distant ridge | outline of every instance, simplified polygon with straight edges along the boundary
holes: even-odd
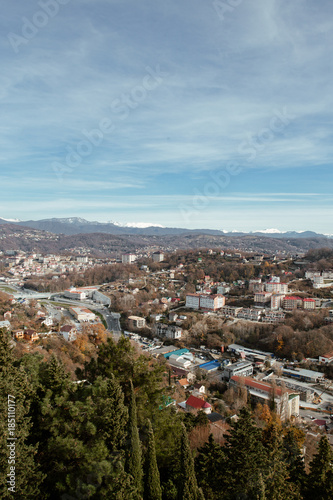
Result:
[[[50,232],[55,234],[74,235],[79,234],[104,233],[114,235],[131,235],[161,236],[191,234],[199,234],[229,236],[242,236],[251,235],[275,238],[332,238],[332,235],[327,235],[321,234],[311,231],[289,231],[283,232],[277,229],[265,229],[252,232],[230,231],[207,229],[168,228],[158,224],[155,225],[147,223],[127,223],[109,222],[105,223],[96,221],[91,221],[78,217],[70,217],[68,218],[54,218],[35,220],[20,221],[17,219],[10,219],[0,218],[0,224],[12,224]]]

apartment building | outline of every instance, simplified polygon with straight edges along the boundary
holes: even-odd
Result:
[[[96,317],[94,313],[92,313],[89,309],[85,308],[77,307],[73,307],[71,308],[70,309],[70,313],[78,320],[76,321],[83,322],[94,321]]]
[[[140,317],[136,316],[130,316],[128,317],[129,323],[129,327],[131,328],[135,328],[140,329],[145,327],[146,325],[146,323],[145,318]]]
[[[137,255],[128,253],[129,254],[123,254],[122,257],[122,263],[125,264],[131,264],[136,261],[136,256]]]
[[[265,315],[262,319],[263,322],[266,323],[270,323],[274,324],[282,322],[285,320],[285,313],[284,313],[281,311],[274,311],[270,310],[272,311],[267,311]]]
[[[174,339],[178,339],[181,338],[182,334],[182,329],[178,326],[172,325],[168,325],[161,323],[156,323],[155,327],[154,328],[157,336],[164,338]]]
[[[246,308],[242,308],[242,310],[237,314],[237,318],[239,318],[254,321],[260,321],[261,316],[262,312],[261,310],[255,309]]]
[[[300,397],[299,393],[290,389],[286,389],[278,386],[273,386],[268,383],[260,382],[250,377],[233,376],[230,380],[230,385],[237,387],[244,385],[247,390],[249,395],[256,401],[263,403],[267,403],[274,400],[275,409],[282,421],[288,420],[292,417],[299,417],[299,407]]]
[[[214,311],[222,308],[225,304],[225,298],[223,295],[219,294],[203,295],[205,294],[186,294],[186,307],[194,309],[199,309],[212,310]]]
[[[164,253],[160,251],[159,251],[152,253],[152,258],[153,262],[157,262],[155,263],[162,262],[164,259]]]
[[[270,306],[271,310],[276,310],[282,307],[283,303],[283,300],[285,296],[285,294],[279,293],[273,293],[273,294],[271,297]]]
[[[254,294],[254,300],[255,304],[260,305],[264,305],[270,302],[272,294],[271,292],[258,292]]]
[[[296,296],[288,296],[283,299],[283,309],[288,310],[294,310],[294,309],[302,307],[302,302],[303,302],[301,298]]]
[[[269,282],[265,284],[265,291],[275,293],[280,293],[284,294],[288,293],[288,286],[286,283],[274,282]]]
[[[221,312],[223,316],[226,316],[237,317],[240,312],[244,308],[240,307],[224,305],[221,309]]]

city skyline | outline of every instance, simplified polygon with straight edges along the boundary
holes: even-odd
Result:
[[[3,70],[0,80],[0,101],[2,110],[1,187],[0,217],[25,220],[76,216],[91,220],[160,224],[169,227],[200,228],[247,231],[272,228],[330,234],[333,211],[331,188],[332,179],[331,100],[333,7],[330,2],[298,1],[291,3],[284,0],[223,2],[173,1],[162,4],[147,0],[137,4],[131,0],[125,2],[52,0],[35,2],[18,1],[7,6],[2,18],[0,48]]]

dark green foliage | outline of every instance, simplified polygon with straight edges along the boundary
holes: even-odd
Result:
[[[199,486],[205,491],[205,496],[206,500],[211,500],[220,498],[221,492],[221,483],[223,479],[221,475],[222,474],[225,458],[223,450],[221,446],[215,442],[212,434],[210,434],[208,442],[203,447],[198,450],[198,454],[195,461],[196,471]]]
[[[309,500],[313,499],[320,500],[325,500],[333,498],[333,452],[326,436],[323,436],[320,440],[317,453],[313,458],[310,464],[310,471],[307,483],[308,485],[306,498]]]
[[[190,447],[186,429],[184,425],[182,425],[182,430],[180,448],[180,460],[181,468],[178,487],[178,500],[201,500],[202,496],[202,492],[199,490],[196,478],[194,466],[194,459]]]
[[[29,413],[31,402],[35,394],[30,388],[28,379],[24,370],[14,366],[14,360],[10,343],[10,339],[6,331],[0,330],[0,499],[19,498],[32,499],[40,496],[40,487],[43,477],[35,457],[37,447],[30,444],[31,420]],[[7,483],[10,467],[15,467],[15,493],[8,490],[9,484]]]
[[[156,459],[155,443],[153,431],[152,426],[150,420],[148,420],[148,439],[146,457],[145,464],[144,487],[144,496],[145,500],[162,500],[162,491],[160,483],[160,477]]]
[[[142,486],[142,458],[141,443],[140,441],[137,423],[136,404],[134,391],[132,382],[130,382],[130,393],[129,412],[128,433],[128,437],[126,445],[126,472],[133,477],[133,483],[139,493],[141,492]]]
[[[265,463],[265,453],[264,448],[261,442],[261,432],[255,425],[251,412],[246,406],[240,410],[239,419],[236,423],[232,423],[232,428],[226,438],[226,445],[224,449],[226,457],[222,472],[223,477],[222,490],[227,494],[226,498],[254,498],[259,488],[262,473]]]
[[[289,480],[289,476],[286,462],[284,460],[284,451],[282,447],[282,441],[281,426],[274,421],[271,421],[268,425],[263,434],[263,437],[265,449],[265,465],[263,470],[263,474],[265,483],[265,498],[268,500],[281,500],[286,499],[290,500],[299,498],[298,486],[293,484]]]

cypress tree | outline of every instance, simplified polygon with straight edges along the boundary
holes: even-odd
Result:
[[[240,498],[249,498],[255,498],[259,489],[260,477],[265,463],[264,456],[264,449],[261,440],[262,435],[260,430],[255,425],[251,412],[248,407],[243,407],[240,411],[238,421],[231,424],[231,429],[227,435],[225,435],[226,443],[224,450],[226,458],[223,465],[222,476],[221,489],[227,494],[227,498],[237,498],[237,494]]]
[[[199,485],[203,490],[207,497],[216,499],[220,498],[220,485],[221,487],[223,464],[225,459],[222,447],[214,441],[213,435],[210,434],[208,442],[203,445],[198,451],[198,454],[195,460],[196,475],[197,475]]]
[[[190,447],[186,429],[183,423],[182,425],[180,458],[181,471],[179,481],[178,496],[179,500],[201,500],[203,497],[202,490],[198,488],[194,465],[194,459]]]
[[[317,500],[326,500],[333,497],[333,452],[326,436],[323,436],[319,442],[317,454],[315,454],[310,464],[310,470],[308,478],[307,498],[310,500],[315,498]]]
[[[264,471],[264,479],[266,487],[266,500],[275,500],[286,499],[290,500],[299,498],[299,486],[295,485],[288,481],[289,477],[286,463],[284,460],[284,455],[282,445],[282,429],[280,424],[273,420],[272,420],[263,432],[263,438],[266,454],[266,463]]]
[[[142,457],[141,444],[137,424],[137,417],[135,396],[132,381],[130,381],[130,390],[129,415],[127,452],[126,463],[126,472],[132,476],[134,484],[139,494],[142,490]]]
[[[155,443],[153,431],[152,426],[150,420],[148,420],[148,440],[146,457],[145,464],[144,494],[144,500],[162,500],[162,491],[160,483],[160,476],[157,464],[155,447]]]

